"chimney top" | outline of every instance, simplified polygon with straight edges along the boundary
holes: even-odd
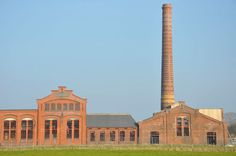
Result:
[[[165,3],[167,4],[163,4],[163,7],[167,8],[171,8],[172,7],[171,3]]]

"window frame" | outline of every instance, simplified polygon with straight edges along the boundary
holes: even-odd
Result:
[[[115,131],[110,131],[110,141],[115,141],[116,139],[116,135],[115,137],[116,133]]]
[[[189,137],[190,135],[190,125],[191,125],[190,121],[190,117],[187,115],[180,115],[176,117],[176,136],[179,137]]]
[[[118,139],[122,142],[126,141],[125,140],[125,131],[120,131],[119,134],[119,138],[121,139]]]
[[[90,131],[90,142],[95,142],[96,138],[96,134],[95,131]]]
[[[9,142],[16,141],[17,136],[15,135],[17,135],[16,130],[17,124],[16,119],[7,119],[9,118],[3,120],[3,141]]]
[[[33,140],[34,134],[34,124],[33,119],[22,119],[21,122],[21,137],[20,137],[23,142],[24,140],[28,142],[29,141]]]
[[[207,132],[207,144],[210,145],[216,145],[217,143],[217,133],[214,131],[210,131],[212,132]]]
[[[50,104],[49,103],[45,103],[44,106],[44,110],[45,112],[49,112],[50,110]]]
[[[106,140],[105,131],[101,131],[100,134],[100,138],[99,136],[100,140],[100,141],[104,142]]]
[[[135,132],[136,133],[133,129],[133,131],[130,131],[130,141],[133,141],[131,142],[135,141],[135,134],[136,136]]]

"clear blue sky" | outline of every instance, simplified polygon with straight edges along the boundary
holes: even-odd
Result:
[[[36,108],[36,99],[49,95],[51,89],[57,89],[57,86],[62,85],[74,90],[77,95],[88,98],[87,113],[131,113],[136,120],[141,120],[160,110],[161,55],[162,3],[171,2],[173,7],[173,39],[175,96],[175,100],[184,100],[191,106],[195,108],[224,108],[226,112],[232,111],[236,112],[236,0],[203,0],[191,1],[187,0],[175,1],[141,0],[75,0],[67,1],[53,0],[49,1],[45,0],[36,1],[0,0],[0,109],[31,108]]]

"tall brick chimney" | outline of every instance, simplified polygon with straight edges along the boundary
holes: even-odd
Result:
[[[172,8],[171,4],[163,4],[162,9],[162,64],[161,91],[161,110],[164,110],[170,108],[174,103],[174,90],[173,73],[173,69],[172,50]]]

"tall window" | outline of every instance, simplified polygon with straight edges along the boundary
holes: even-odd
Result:
[[[184,122],[184,136],[189,136],[189,119],[186,117],[183,118]]]
[[[189,118],[185,116],[180,116],[176,118],[176,135],[179,136],[189,136],[190,134],[190,127]]]
[[[69,110],[68,109],[67,103],[64,103],[63,106],[63,110],[65,111]]]
[[[135,131],[130,131],[130,141],[135,141]]]
[[[45,127],[44,125],[45,129],[45,134],[44,135],[45,139],[49,139],[50,137],[50,120],[45,120]]]
[[[53,102],[51,105],[51,111],[56,111],[56,106]]]
[[[52,134],[53,138],[57,138],[57,120],[52,120]]]
[[[150,143],[153,144],[159,144],[159,132],[155,131],[151,131],[153,132],[150,132]]]
[[[209,144],[216,145],[217,141],[216,143],[216,132],[207,132],[207,144]]]
[[[95,141],[95,132],[93,131],[91,132],[90,133],[90,140],[91,142]]]
[[[27,123],[27,121],[26,120],[22,120],[21,125],[21,139],[26,139]]]
[[[111,131],[110,134],[110,141],[115,141],[115,131]]]
[[[7,119],[5,120],[4,121],[4,130],[3,135],[4,135],[3,137],[5,141],[15,141],[16,137],[16,120],[14,119]]]
[[[67,123],[67,138],[70,139],[72,138],[72,120],[68,120]]]
[[[125,141],[125,131],[120,131],[120,141]]]
[[[177,117],[177,124],[176,122],[177,128],[176,126],[177,132],[176,130],[177,136],[182,136],[182,118],[181,117]]]
[[[105,141],[105,132],[103,131],[101,132],[100,133],[100,141]]]
[[[57,105],[57,111],[61,111],[61,104],[59,102]]]
[[[24,140],[29,140],[33,139],[33,120],[25,120],[23,119],[21,123],[21,139]]]
[[[55,139],[57,138],[57,129],[58,125],[57,124],[57,120],[45,120],[45,126],[44,124],[45,130],[44,135],[45,139],[50,139],[51,136],[54,140]]]
[[[75,106],[75,111],[80,111],[80,103],[76,103]]]
[[[74,120],[74,138],[77,139],[79,138],[79,120]]]
[[[71,103],[69,105],[69,110],[72,111],[74,110],[74,105],[75,104]]]
[[[28,120],[28,139],[33,139],[33,120]]]
[[[45,103],[45,111],[49,111],[49,104],[47,103]]]

